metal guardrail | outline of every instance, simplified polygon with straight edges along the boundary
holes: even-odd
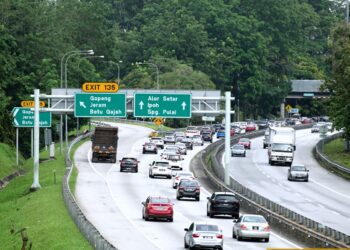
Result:
[[[310,219],[299,214],[268,199],[260,195],[239,183],[238,181],[230,177],[230,185],[226,186],[224,183],[224,168],[218,159],[224,147],[224,142],[221,140],[209,145],[199,156],[205,172],[212,182],[222,191],[230,191],[236,193],[240,200],[241,206],[245,211],[261,214],[267,218],[272,227],[285,231],[289,235],[293,235],[298,238],[302,239],[309,245],[316,247],[325,247],[348,248],[350,244],[350,236]],[[265,131],[260,131],[234,137],[232,142],[236,142],[241,137],[255,138],[263,135]],[[304,129],[311,126],[296,126],[295,129]]]
[[[63,178],[62,187],[63,198],[69,213],[76,225],[80,231],[94,248],[98,250],[115,250],[117,249],[106,240],[94,226],[85,216],[79,206],[70,190],[69,183],[69,179],[71,175],[74,165],[70,158],[70,153],[73,146],[77,143],[90,136],[91,136],[91,132],[84,135],[79,136],[71,142],[66,152],[65,159],[66,170],[65,174]]]
[[[348,168],[334,161],[327,157],[324,153],[324,145],[333,140],[338,138],[342,138],[343,132],[340,132],[326,137],[322,139],[316,144],[314,154],[315,158],[322,164],[320,165],[325,165],[325,166],[338,171],[344,175],[346,175],[350,178],[350,168]]]

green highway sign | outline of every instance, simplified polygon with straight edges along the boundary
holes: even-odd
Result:
[[[152,117],[175,118],[191,118],[191,94],[183,94],[161,93],[134,93],[134,117]]]
[[[75,117],[126,117],[126,99],[125,94],[107,93],[76,93],[74,101],[74,113]]]
[[[13,122],[14,126],[17,127],[34,127],[34,111],[31,111],[31,108],[16,107],[12,110]],[[39,115],[39,127],[51,127],[51,112],[40,112]]]

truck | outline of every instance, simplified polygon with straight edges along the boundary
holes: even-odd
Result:
[[[94,133],[91,138],[92,144],[92,162],[98,162],[102,161],[104,162],[108,161],[112,163],[116,162],[117,151],[118,141],[118,127],[113,127],[97,126],[94,131]]]
[[[290,166],[292,164],[294,156],[294,152],[296,148],[295,139],[295,131],[293,128],[285,127],[270,127],[269,130],[268,156],[269,160],[269,164],[272,165],[275,163],[282,163]]]

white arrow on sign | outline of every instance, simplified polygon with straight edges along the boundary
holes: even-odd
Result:
[[[19,126],[19,124],[17,120],[16,121],[16,116],[19,111],[19,108],[16,108],[13,113],[14,121],[13,119],[15,126]]]
[[[86,109],[85,103],[84,102],[80,102],[79,104],[81,108],[82,107]]]
[[[13,117],[17,117],[16,116],[19,110],[17,107],[13,113]]]
[[[142,99],[139,104],[140,106],[140,110],[144,109],[143,108],[144,102],[143,104]]]
[[[185,110],[186,106],[186,103],[184,101],[181,105],[183,110]]]

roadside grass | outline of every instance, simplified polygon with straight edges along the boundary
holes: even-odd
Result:
[[[11,181],[4,189],[0,190],[0,235],[1,249],[20,249],[22,245],[22,241],[20,233],[14,234],[11,231],[17,232],[25,227],[29,239],[28,244],[33,243],[32,249],[93,249],[87,240],[82,236],[69,215],[64,203],[62,195],[62,178],[65,172],[64,155],[59,153],[56,149],[56,159],[47,161],[40,163],[40,183],[42,188],[35,192],[30,192],[29,190],[33,181],[33,160],[29,159],[24,163],[23,168],[26,172],[25,176],[18,177]],[[48,151],[43,151],[40,156],[41,159],[48,158]]]
[[[0,179],[2,179],[20,169],[21,169],[21,164],[23,164],[23,157],[19,155],[19,166],[16,165],[16,154],[15,149],[6,144],[2,143],[0,143]]]
[[[349,168],[350,168],[350,152],[345,152],[344,149],[343,139],[339,138],[337,139],[332,141],[324,145],[324,153],[331,159]]]

